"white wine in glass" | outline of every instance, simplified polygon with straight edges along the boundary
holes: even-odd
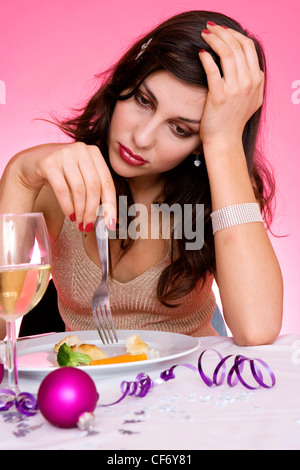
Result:
[[[6,356],[8,375],[8,387],[17,394],[19,394],[16,343],[15,321],[27,313],[40,301],[46,290],[49,280],[51,268],[51,257],[50,246],[46,224],[42,213],[28,213],[26,214],[0,214],[0,317],[6,321],[7,333],[7,352]]]

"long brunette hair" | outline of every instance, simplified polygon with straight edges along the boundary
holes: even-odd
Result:
[[[134,203],[127,180],[115,173],[109,164],[108,141],[110,123],[117,100],[125,100],[134,95],[144,80],[153,73],[160,70],[166,70],[185,83],[207,88],[207,78],[198,56],[199,49],[206,49],[211,54],[222,73],[219,56],[201,39],[201,32],[206,26],[207,21],[213,21],[217,24],[229,27],[252,39],[255,45],[261,70],[266,73],[266,66],[264,52],[258,40],[251,35],[234,20],[220,13],[205,11],[190,11],[172,17],[138,40],[114,66],[101,75],[102,81],[100,87],[77,116],[60,123],[61,129],[74,140],[98,146],[111,171],[117,191],[117,196],[124,195],[128,196],[128,206]],[[171,263],[161,274],[157,287],[157,296],[162,303],[171,307],[177,305],[177,301],[192,290],[198,282],[204,282],[206,275],[215,272],[215,254],[210,215],[211,211],[211,193],[203,154],[200,170],[195,171],[192,157],[188,157],[175,168],[165,173],[164,204],[193,204],[193,231],[196,226],[196,204],[204,204],[204,244],[201,250],[190,251],[185,249],[186,240],[183,232],[182,239],[176,240],[177,255],[175,256],[175,239],[171,237]],[[243,133],[243,144],[250,176],[256,196],[260,203],[267,225],[271,222],[271,202],[274,192],[274,184],[272,175],[257,148],[259,129],[263,106],[248,120]],[[124,252],[129,249],[133,241],[127,239],[123,244]],[[124,96],[124,90],[131,90]]]

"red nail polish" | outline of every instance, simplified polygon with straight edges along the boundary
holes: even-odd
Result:
[[[89,233],[90,232],[93,230],[94,224],[92,223],[88,223],[90,224],[87,224],[85,228],[85,232]]]
[[[75,213],[72,213],[69,217],[69,218],[71,222],[75,222],[76,218]]]
[[[205,29],[204,30],[203,28],[202,33],[207,34],[211,34],[211,32],[209,30]]]
[[[217,26],[215,25],[217,24],[211,21],[209,21],[208,20],[207,25],[213,26]]]
[[[198,52],[203,53],[207,51],[204,49],[200,49],[200,51]]]
[[[228,29],[228,27],[226,26],[221,25],[222,28],[224,29]]]
[[[78,227],[79,231],[82,231],[80,232],[84,231],[83,224],[84,223],[80,223]]]
[[[114,218],[110,218],[109,221],[109,230],[114,231],[116,227],[116,220]]]

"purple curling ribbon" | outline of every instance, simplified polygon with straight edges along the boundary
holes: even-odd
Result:
[[[160,374],[160,378],[165,381],[172,380],[170,379],[175,379],[174,369],[179,366],[183,366],[197,372],[197,368],[193,366],[190,364],[179,364],[171,367],[171,368],[164,371]]]
[[[198,368],[189,364],[177,364],[161,372],[160,379],[166,382],[175,379],[175,375],[174,371],[178,366],[186,367],[194,372],[198,372],[204,383],[209,387],[222,385],[225,381],[227,376],[227,384],[231,387],[236,386],[239,382],[246,388],[250,390],[254,390],[260,387],[269,388],[274,387],[276,381],[274,373],[267,363],[259,359],[251,359],[241,355],[233,356],[232,354],[224,357],[215,349],[205,349],[200,355],[198,359]],[[126,396],[145,397],[157,383],[153,382],[148,375],[142,373],[136,376],[136,380],[131,382],[123,381],[121,387],[122,396],[114,402],[107,405],[100,406],[111,406],[121,402]],[[213,372],[212,379],[204,373],[202,363],[204,354],[208,351],[212,351],[216,353],[220,359]],[[249,362],[252,375],[258,386],[253,386],[246,383],[242,375],[245,362]],[[264,380],[263,374],[256,362],[263,366],[265,370],[271,379],[271,383],[269,386]],[[234,362],[227,375],[226,373],[226,361],[234,357]]]
[[[106,407],[114,405],[121,402],[126,396],[144,397],[153,389],[154,383],[150,377],[143,373],[137,374],[136,381],[122,381],[121,386],[120,385],[122,395],[119,399],[112,403],[100,406]]]
[[[230,355],[223,357],[216,349],[207,349],[202,352],[198,359],[198,367],[188,364],[177,364],[168,369],[164,370],[160,375],[160,379],[166,382],[175,379],[174,369],[180,366],[188,368],[193,371],[198,372],[204,383],[209,387],[216,386],[221,386],[227,378],[227,384],[232,387],[236,386],[240,382],[246,388],[252,390],[262,387],[267,388],[272,388],[276,382],[275,376],[271,368],[263,361],[259,359],[251,359],[241,355],[234,356]],[[112,406],[122,401],[126,396],[145,397],[151,390],[155,386],[159,383],[154,381],[147,375],[142,373],[136,376],[136,380],[131,382],[125,381],[121,382],[121,388],[122,396],[117,400],[110,404],[99,406]],[[219,361],[214,370],[211,378],[207,376],[204,372],[202,363],[204,354],[209,351],[213,351],[218,355]],[[248,385],[242,375],[246,361],[250,364],[250,369],[252,376],[256,382],[257,386]],[[263,374],[257,363],[259,363],[265,370],[271,379],[271,383],[269,386],[264,380]],[[226,362],[234,357],[234,362],[227,375],[226,370]]]
[[[213,349],[211,350],[215,352],[219,356],[220,360],[217,366],[214,371],[213,375],[213,379],[211,379],[204,373],[202,365],[202,360],[204,355],[207,351],[208,350],[204,350],[200,355],[198,359],[198,370],[201,377],[203,381],[206,385],[210,387],[214,385],[221,385],[224,381],[226,370],[226,366],[225,364],[226,360],[230,358],[232,356],[228,356],[224,358],[222,356],[217,350]],[[221,369],[221,377],[219,381],[217,381],[218,374]]]
[[[33,416],[37,413],[38,409],[38,405],[37,400],[32,394],[25,392],[21,392],[15,399],[15,405],[18,410],[18,411],[27,416]]]
[[[16,409],[21,413],[27,416],[32,416],[36,414],[38,410],[38,406],[36,398],[32,394],[25,392],[23,392],[16,396],[15,392],[11,390],[7,389],[0,389],[0,394],[10,395],[14,398],[4,402],[0,400],[0,411],[6,411],[15,405]]]
[[[12,396],[13,398],[4,402],[4,401],[0,400],[0,411],[6,411],[15,405],[16,409],[21,413],[27,416],[32,416],[36,414],[38,410],[38,406],[36,398],[31,394],[26,392],[20,393],[17,397],[14,391],[7,389],[0,389],[0,396],[3,394]],[[0,357],[0,382],[1,384],[4,374],[4,366]]]
[[[8,400],[4,402],[0,400],[0,411],[6,411],[12,407],[15,403],[15,394],[12,390],[6,389],[0,389],[0,397],[2,394],[7,395],[11,395],[14,397],[13,400]]]
[[[275,376],[272,370],[268,365],[267,363],[260,359],[253,359],[255,360],[250,360],[250,366],[254,377],[258,384],[262,387],[267,388],[271,388],[275,385],[276,381],[276,380]],[[255,365],[255,361],[259,362],[267,371],[272,381],[271,385],[267,385],[262,379],[263,379],[262,375],[259,369]]]
[[[244,356],[239,355],[235,357],[234,364],[228,373],[228,377],[227,381],[230,386],[233,386],[232,382],[232,378],[235,373],[238,380],[242,385],[248,389],[252,390],[256,389],[260,387],[267,388],[271,388],[275,385],[276,381],[275,376],[271,368],[263,361],[259,359],[250,359]],[[258,386],[252,386],[246,383],[241,374],[244,362],[249,362],[253,378],[257,382]],[[259,363],[264,367],[268,374],[271,379],[271,384],[269,385],[264,382],[263,374],[260,369],[255,363],[256,360]]]
[[[234,363],[227,375],[227,382],[231,387],[235,386],[239,382],[246,388],[252,390],[259,388],[259,387],[270,388],[274,386],[276,382],[275,376],[271,368],[263,361],[259,359],[250,359],[242,355],[237,355],[234,359]],[[226,377],[226,361],[234,356],[229,355],[223,358],[219,352],[213,349],[212,350],[218,354],[220,361],[217,365],[213,373],[213,379],[211,379],[204,374],[202,364],[202,360],[203,356],[207,350],[204,350],[201,354],[198,361],[198,367],[199,373],[205,384],[209,386],[216,385],[222,385]],[[252,386],[246,383],[242,376],[245,362],[249,362],[252,376],[258,385],[256,386]],[[261,364],[265,369],[271,379],[271,385],[266,384],[264,381],[262,372],[259,367],[255,363],[255,361]],[[221,376],[219,380],[218,379],[219,370],[221,372]]]

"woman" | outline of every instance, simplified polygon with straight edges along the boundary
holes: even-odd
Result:
[[[94,329],[91,313],[91,298],[101,278],[101,271],[93,227],[99,202],[107,207],[106,222],[110,230],[119,229],[118,208],[119,196],[126,196],[128,207],[137,203],[149,209],[154,202],[172,204],[191,204],[193,228],[197,226],[197,205],[204,204],[204,243],[201,249],[186,250],[186,236],[176,239],[171,226],[169,240],[162,238],[110,239],[111,275],[109,282],[112,311],[116,328],[168,330],[198,336],[217,334],[210,323],[215,307],[215,300],[211,288],[214,276],[218,283],[225,319],[238,345],[253,345],[273,342],[279,333],[282,319],[282,279],[279,266],[262,221],[260,209],[268,225],[271,213],[270,204],[273,191],[272,179],[256,148],[265,90],[265,61],[261,45],[235,21],[219,13],[192,11],[171,18],[140,39],[108,73],[99,89],[78,116],[60,124],[62,129],[74,139],[74,143],[44,145],[21,152],[10,161],[1,179],[0,212],[43,211],[46,220],[53,249],[53,278],[57,288],[60,312],[68,330]]]

